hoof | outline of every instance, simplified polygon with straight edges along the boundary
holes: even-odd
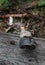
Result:
[[[19,47],[22,49],[28,49],[33,50],[37,47],[34,45],[30,46],[28,45],[24,45]]]

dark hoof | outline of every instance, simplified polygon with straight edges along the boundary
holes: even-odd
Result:
[[[22,49],[28,49],[33,50],[37,47],[34,45],[30,46],[28,45],[24,45],[19,47]]]

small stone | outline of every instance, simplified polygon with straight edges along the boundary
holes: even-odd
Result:
[[[15,41],[10,41],[10,44],[15,45]]]

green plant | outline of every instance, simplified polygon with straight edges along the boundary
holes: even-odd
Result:
[[[40,0],[37,5],[40,6],[45,6],[45,0]]]

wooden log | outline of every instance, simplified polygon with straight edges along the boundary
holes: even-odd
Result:
[[[0,18],[2,18],[6,17],[7,18],[11,16],[14,17],[23,17],[27,16],[27,13],[23,13],[25,14],[10,14],[4,15],[0,15]]]
[[[19,18],[27,16],[26,17],[28,16],[36,19],[37,19],[45,21],[45,16],[40,16],[32,14],[34,13],[28,13],[30,14],[26,13],[25,13],[23,14],[10,14],[4,15],[0,15],[0,18],[7,18],[11,16],[14,17],[19,17]]]

